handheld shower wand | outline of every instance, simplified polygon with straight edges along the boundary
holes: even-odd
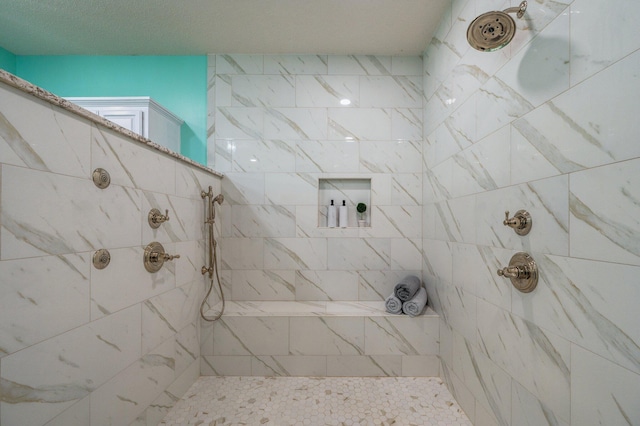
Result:
[[[215,221],[215,213],[216,215],[215,206],[216,201],[220,205],[222,205],[224,198],[223,194],[218,194],[217,196],[213,197],[212,187],[210,185],[207,192],[201,190],[201,198],[209,198],[210,205],[205,223],[209,223],[213,224]]]
[[[220,194],[214,197],[213,196],[212,186],[208,186],[208,192],[201,191],[201,198],[208,198],[208,209],[205,204],[205,210],[206,218],[204,223],[208,225],[208,262],[209,266],[203,266],[200,272],[204,275],[208,273],[210,282],[206,294],[203,299],[200,308],[200,314],[203,319],[207,321],[215,321],[221,317],[225,308],[225,299],[218,272],[217,257],[217,244],[214,233],[215,223],[215,202],[221,205],[224,200],[224,196]],[[221,311],[214,317],[207,317],[204,313],[205,306],[213,288],[214,272],[216,278],[221,297],[222,305]]]

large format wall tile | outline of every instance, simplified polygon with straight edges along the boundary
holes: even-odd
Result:
[[[359,159],[360,143],[352,140],[334,141],[311,141],[301,141],[297,144],[296,153],[296,163],[295,170],[298,172],[318,172],[322,173],[351,172],[358,169],[359,165]]]
[[[104,129],[95,125],[92,129],[91,135],[92,139],[92,165],[94,169],[99,167],[108,171],[114,184],[146,190],[171,194],[175,193],[175,183],[176,164],[172,159],[158,155],[148,147],[134,144],[125,137],[111,130]]]
[[[300,107],[341,107],[341,100],[346,99],[351,102],[344,106],[356,107],[359,106],[360,92],[360,77],[352,76],[308,75],[298,75],[296,78],[296,105]]]
[[[617,161],[626,160],[640,155],[640,148],[635,144],[623,142],[633,139],[639,130],[639,124],[627,118],[640,114],[640,108],[635,100],[640,94],[639,77],[635,71],[640,65],[640,53],[636,52],[532,111],[513,123],[514,126],[541,155],[560,173],[568,173]],[[603,109],[598,106],[607,104],[620,106],[616,108]]]
[[[400,353],[406,355],[432,355],[437,353],[439,348],[439,327],[437,318],[420,316],[416,317],[399,316],[395,317],[365,317],[365,355],[394,355]]]
[[[397,141],[376,141],[362,142],[360,145],[360,167],[361,171],[371,173],[416,173],[421,171],[421,148],[419,143],[411,141],[401,140]]]
[[[571,425],[582,425],[627,424],[632,425],[640,422],[640,407],[637,403],[637,396],[640,392],[640,375],[632,373],[627,370],[576,345],[572,345],[572,412]]]
[[[332,55],[328,57],[328,74],[358,75],[390,75],[392,66],[392,58],[387,56],[359,55]]]
[[[92,271],[91,296],[91,316],[94,320],[113,313],[125,307],[136,304],[164,292],[175,288],[175,264],[167,261],[160,270],[154,273],[150,273],[144,268],[143,261],[144,247],[131,247],[131,248],[111,250],[111,261],[110,266],[102,270],[96,270]],[[173,244],[164,244],[165,250],[169,253],[175,253]],[[174,262],[182,260],[177,258]]]
[[[270,173],[265,175],[265,201],[267,204],[282,205],[317,205],[318,201],[317,189],[318,187],[318,181],[315,175],[304,173]]]
[[[231,207],[231,234],[235,237],[294,237],[296,233],[295,227],[296,223],[295,209],[291,206],[282,205],[278,203],[274,205],[267,205],[251,206],[237,205]]]
[[[360,85],[361,92],[360,101],[360,106],[365,108],[374,107],[389,107],[412,108],[418,108],[422,107],[422,79],[416,76],[375,76],[360,78]]]
[[[2,226],[1,242],[2,246],[2,259],[13,259],[38,256],[46,254],[57,255],[105,248],[133,246],[141,244],[141,194],[138,190],[114,185],[103,191],[97,188],[89,178],[81,179],[10,166],[2,166],[2,180],[3,188],[1,196],[2,208],[0,219]]]
[[[226,238],[219,243],[220,257],[220,264],[223,269],[261,269],[264,264],[264,240],[260,238]]]
[[[180,260],[175,263],[176,287],[195,281],[200,281],[202,277],[201,267],[205,265],[205,254],[208,250],[207,244],[203,240],[176,242],[175,247],[176,253],[181,255]]]
[[[637,326],[636,304],[640,297],[640,290],[636,284],[640,267],[555,256],[536,255],[535,258],[538,263],[541,275],[536,291],[528,295],[513,292],[513,312],[543,328],[550,330],[581,346],[618,363],[635,372],[640,374],[640,331]]]
[[[217,134],[209,148],[215,167],[228,172],[222,183],[226,200],[221,212],[222,235],[220,242],[223,276],[232,300],[280,300],[321,301],[383,300],[397,280],[384,280],[409,271],[420,271],[422,259],[422,108],[423,98],[422,59],[418,57],[290,55],[210,55],[209,95],[212,99],[209,125]],[[372,226],[355,228],[355,211],[351,212],[352,228],[330,229],[319,225],[325,223],[324,210],[318,208],[319,179],[367,179],[371,181],[371,200],[367,216]],[[250,370],[273,374],[290,374],[295,370],[291,354],[252,359]],[[242,361],[242,368],[216,354],[215,367],[203,362],[203,371],[246,371],[249,363]],[[395,359],[387,372],[400,373],[402,362]],[[418,361],[408,371],[434,370]],[[360,274],[367,274],[367,284],[360,283]],[[295,91],[295,104],[291,104],[292,86]],[[328,372],[325,359],[323,374]]]
[[[297,355],[361,355],[365,353],[365,326],[363,317],[331,317],[312,316],[297,318],[293,316],[290,320],[290,353]]]
[[[327,240],[320,238],[268,238],[264,240],[265,248],[265,256],[264,263],[266,268],[271,269],[327,269]]]
[[[146,300],[142,305],[142,348],[145,353],[173,336],[189,324],[196,315],[201,299],[203,296],[202,291],[198,291],[198,287],[202,287],[200,282],[194,282],[177,288]]]
[[[505,425],[633,424],[635,412],[621,395],[633,394],[633,386],[595,385],[598,380],[589,369],[634,377],[638,371],[637,311],[634,307],[637,260],[637,200],[638,114],[638,41],[631,28],[640,8],[635,2],[623,1],[613,11],[594,0],[531,1],[523,18],[515,19],[517,31],[509,46],[494,52],[479,52],[469,47],[465,35],[470,21],[482,13],[518,5],[518,1],[490,0],[454,0],[429,46],[424,50],[423,173],[423,272],[432,306],[441,315],[441,372],[451,390],[475,425]],[[531,253],[538,263],[540,278],[537,290],[528,294],[518,293],[507,279],[495,275],[517,250]],[[527,236],[519,236],[502,224],[505,209],[512,215],[521,208],[533,214],[533,228]],[[615,30],[593,31],[595,21],[617,22]],[[497,382],[511,394],[494,391]]]
[[[391,140],[422,140],[422,127],[423,123],[422,110],[421,108],[394,108],[392,111],[392,129]]]
[[[568,426],[569,423],[559,419],[556,416],[548,406],[537,398],[523,387],[517,381],[512,380],[511,390],[512,394],[511,399],[511,424],[515,425],[530,426],[535,426],[547,424],[551,426]]]
[[[465,291],[507,310],[511,310],[512,288],[510,281],[497,275],[496,271],[507,265],[514,252],[508,250],[482,246],[456,244],[453,248],[453,282]]]
[[[81,425],[87,425],[91,424],[90,416],[90,402],[91,398],[90,395],[77,402],[50,421],[46,423],[46,426],[58,426]]]
[[[104,385],[91,394],[91,425],[129,424],[167,387],[171,384],[175,377],[175,359],[173,341],[170,340],[144,356],[110,380]]]
[[[510,184],[510,126],[506,126],[477,142],[471,147],[453,156],[453,185],[455,189],[452,195],[457,197],[500,188]]]
[[[612,64],[626,55],[640,48],[640,44],[634,34],[636,30],[635,25],[640,18],[640,10],[632,0],[624,0],[617,3],[615,9],[595,0],[575,0],[571,5],[571,34],[572,40],[580,40],[572,50],[571,63],[571,83],[575,84],[594,74]],[[616,23],[614,31],[604,31],[595,37],[593,33],[593,25],[604,20]]]
[[[640,219],[637,213],[638,201],[640,197],[640,160],[636,159],[576,173],[571,175],[569,200],[571,215],[571,255],[576,257],[640,265],[640,241],[637,236],[640,231]]]
[[[194,382],[198,379],[200,367],[197,363],[193,363],[189,368],[160,394],[138,418],[141,421],[141,425],[154,425],[159,424],[169,411],[173,405],[179,401],[176,395],[184,395]]]
[[[494,76],[484,85],[479,89],[478,94],[475,100],[478,117],[477,126],[477,138],[481,139],[507,124],[531,111],[535,107],[530,102],[497,76]],[[485,114],[484,111],[491,111],[491,114]]]
[[[263,55],[235,54],[226,54],[222,55],[209,55],[209,63],[214,65],[215,69],[218,74],[259,74],[263,73],[264,67],[264,60]]]
[[[570,49],[569,28],[570,13],[562,13],[536,36],[529,44],[511,58],[511,60],[495,75],[511,87],[520,95],[534,106],[538,106],[554,97],[569,88]]]
[[[327,128],[327,113],[326,109],[318,108],[277,108],[269,107],[265,110],[264,121],[264,137],[270,139],[326,139],[328,135]]]
[[[249,317],[228,317],[215,322],[213,332],[213,355],[289,355],[289,319],[285,317],[263,317],[259,318]]]
[[[0,275],[2,279],[0,286],[0,323],[4,325],[0,331],[0,358],[24,348],[89,322],[90,272],[89,255],[83,253],[66,255],[41,257],[0,262]]]
[[[344,239],[328,239],[328,268],[331,270],[380,270],[389,269],[390,263],[390,239],[369,238],[365,239],[346,238]]]
[[[476,221],[477,243],[485,245],[563,255],[567,255],[569,246],[568,193],[568,176],[559,176],[551,178],[489,192],[485,192],[476,196],[477,203],[476,207],[477,217]],[[526,210],[532,215],[534,222],[530,233],[525,236],[520,236],[503,224],[505,210],[510,212],[510,218],[520,209]]]
[[[436,301],[432,300],[433,306],[437,307],[440,314],[448,323],[452,328],[463,336],[469,341],[475,344],[477,331],[475,325],[475,319],[478,314],[478,298],[456,286],[445,282],[431,283],[427,280],[427,290],[434,294]]]
[[[0,323],[0,423],[40,425],[156,424],[162,416],[162,407],[150,407],[154,400],[167,410],[193,382],[199,371],[200,334],[197,325],[197,309],[204,291],[204,279],[199,271],[204,263],[204,203],[200,192],[211,186],[215,194],[221,191],[220,179],[205,171],[182,162],[60,108],[37,101],[10,89],[1,101],[12,101],[12,111],[0,117],[11,118],[11,127],[0,125],[1,181],[0,228],[0,283]],[[143,247],[152,240],[161,241],[169,254],[182,254],[153,275],[143,269]],[[150,208],[169,209],[170,221],[153,231],[146,222]],[[113,180],[105,190],[97,189],[91,180],[92,168],[105,167]],[[103,247],[111,251],[111,263],[102,271],[91,265],[93,251]]]
[[[15,89],[4,86],[0,89],[0,162],[13,165],[79,177],[88,177],[90,173],[91,150],[90,139],[90,126],[84,121],[79,122],[71,113],[53,108],[43,101],[26,98]]]
[[[391,137],[391,120],[392,118],[391,109],[387,108],[330,108],[328,111],[328,122],[329,128],[328,139],[333,140],[389,140]]]
[[[297,270],[295,273],[295,300],[309,300],[313,301],[330,300],[340,301],[341,300],[363,300],[358,297],[358,273],[354,271],[318,270],[314,271],[310,270]]]
[[[158,241],[164,244],[172,242],[199,240],[204,234],[204,216],[203,203],[202,199],[190,199],[149,192],[144,192],[142,202],[143,220],[142,236],[143,242]],[[153,208],[157,208],[163,215],[168,210],[169,220],[161,224],[161,226],[155,229],[151,228],[148,224],[148,219],[144,220],[148,213]]]
[[[202,200],[201,191],[207,192],[209,186],[212,186],[213,195],[221,193],[221,186],[220,179],[212,179],[211,175],[205,171],[190,167],[177,167],[176,174],[176,194],[182,197],[194,199],[198,200]]]
[[[372,356],[327,356],[327,376],[380,376],[400,376],[402,371],[402,357],[399,355],[376,355]]]
[[[137,305],[105,318],[91,323],[25,349],[2,359],[2,399],[0,411],[2,424],[43,424],[78,400],[83,398],[140,357],[141,328],[140,319],[140,307]]]
[[[264,55],[264,74],[281,74],[285,75],[296,74],[326,74],[328,59],[326,55]]]
[[[245,205],[256,204],[265,204],[265,173],[227,173],[222,183],[222,192],[225,198],[226,204],[232,205],[239,204]]]
[[[361,230],[359,235],[363,236],[377,238],[397,238],[412,239],[419,238],[421,234],[421,221],[420,214],[422,209],[418,206],[383,206],[379,207],[374,207],[371,212],[371,218],[372,226]]]
[[[264,109],[256,107],[218,107],[215,116],[215,128],[216,138],[262,139],[264,133]]]
[[[464,381],[479,403],[497,419],[497,423],[501,425],[509,424],[511,416],[511,379],[507,373],[497,366],[461,336],[457,333],[453,333],[453,360],[452,367],[455,373]]]
[[[278,139],[270,140],[236,140],[224,139],[218,141],[222,148],[226,146],[231,155],[231,171],[236,172],[286,172],[294,169],[296,160],[296,141]]]
[[[568,421],[570,417],[570,379],[571,375],[570,344],[567,340],[563,339],[484,301],[478,300],[478,344],[481,350],[497,365],[502,368],[538,398],[547,404],[557,418]]]
[[[257,107],[261,106],[290,107],[295,106],[295,80],[288,76],[252,75],[253,76],[241,75],[231,76],[232,98],[232,106],[236,106]]]
[[[304,376],[309,377],[326,376],[326,357],[318,356],[260,356],[251,358],[251,363],[252,375],[257,376]]]
[[[232,299],[237,300],[294,300],[296,297],[296,275],[294,271],[290,270],[238,270],[236,271],[231,271]]]

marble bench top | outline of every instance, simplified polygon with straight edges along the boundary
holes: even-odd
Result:
[[[268,301],[227,301],[224,316],[392,316],[397,317],[397,315],[386,312],[382,301]],[[437,317],[439,315],[428,306],[421,316]],[[221,302],[206,314],[212,316],[220,310]]]

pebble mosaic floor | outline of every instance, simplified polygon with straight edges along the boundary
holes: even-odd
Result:
[[[226,425],[319,426],[374,425],[417,426],[422,425],[445,426],[471,426],[471,423],[440,379],[415,377],[391,378],[351,377],[346,378],[282,377],[229,377],[205,376],[199,378],[167,415],[160,424],[168,426],[187,425],[218,426]]]

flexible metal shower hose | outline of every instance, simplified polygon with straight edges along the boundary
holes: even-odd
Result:
[[[200,316],[206,321],[212,322],[218,320],[223,315],[225,307],[225,299],[218,272],[217,253],[217,243],[215,239],[214,232],[215,223],[213,210],[215,206],[213,201],[207,203],[209,206],[208,218],[207,222],[209,226],[208,252],[209,258],[209,266],[210,270],[209,275],[210,279],[208,289],[202,301],[200,308]],[[204,312],[205,306],[212,291],[214,282],[213,273],[215,274],[220,294],[222,305],[220,312],[213,317],[206,316]]]

